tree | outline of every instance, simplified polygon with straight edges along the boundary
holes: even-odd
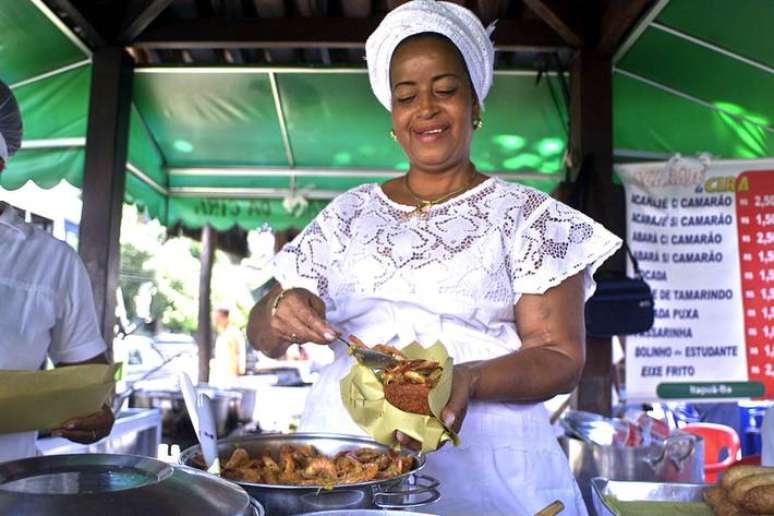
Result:
[[[133,319],[147,311],[137,303],[148,292],[152,293],[149,312],[157,327],[161,327],[168,331],[195,334],[197,327],[197,307],[200,243],[184,237],[166,238],[166,230],[156,220],[149,220],[133,206],[125,206],[122,222],[120,283],[129,319]],[[217,251],[213,268],[211,297],[213,308],[224,307],[230,310],[232,322],[236,327],[245,328],[254,300],[250,290],[257,288],[271,276],[268,271],[270,258],[273,253],[273,239],[265,228],[250,234],[252,256],[242,261],[221,251]]]

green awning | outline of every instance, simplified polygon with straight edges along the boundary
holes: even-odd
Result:
[[[0,77],[6,84],[11,85],[72,64],[87,57],[82,50],[60,31],[44,13],[31,0],[0,0]]]
[[[64,179],[76,186],[80,186],[82,175],[89,95],[90,66],[82,66],[35,82],[14,87],[13,91],[17,99],[22,115],[24,131],[23,147],[8,164],[6,169],[0,176],[0,186],[13,190],[22,186],[29,180],[41,187],[48,188],[54,186]]]
[[[277,115],[267,74],[233,74],[187,73],[183,70],[173,73],[137,73],[134,80],[133,95],[138,108],[155,137],[168,165],[175,167],[229,166],[249,165],[288,166],[280,133]]]
[[[366,182],[382,181],[406,169],[408,164],[398,145],[389,138],[390,116],[370,93],[366,74],[361,70],[296,70],[288,73],[257,69],[219,69],[211,75],[169,68],[138,70],[135,95],[139,109],[151,129],[166,160],[167,179],[171,197],[228,191],[232,196],[247,190],[261,191],[295,188],[302,192],[341,192]],[[486,125],[476,136],[473,155],[481,170],[507,172],[538,172],[533,183],[544,189],[550,189],[559,178],[560,162],[566,138],[546,83],[535,84],[535,74],[498,75],[485,115]],[[192,101],[188,101],[189,94],[177,85],[195,82],[199,85]],[[513,102],[525,103],[518,118],[512,115]],[[269,91],[272,79],[277,86],[277,103]],[[165,103],[153,99],[153,92],[164,92]],[[287,140],[286,148],[282,135],[283,124]],[[188,110],[184,120],[178,110]]]
[[[679,28],[686,33],[744,56],[755,59],[770,66],[774,65],[774,46],[771,34],[772,21],[774,17],[773,8],[769,0],[672,0],[657,20],[669,26]]]
[[[211,225],[219,231],[226,230],[232,227],[236,221],[243,228],[257,228],[268,224],[275,230],[282,230],[290,227],[304,228],[328,202],[311,200],[308,207],[301,214],[289,213],[282,205],[282,201],[277,199],[239,199],[195,198],[172,197],[169,201],[169,214],[168,218],[170,225],[180,222],[184,223],[187,227],[198,228],[206,223]]]
[[[616,148],[635,149],[648,152],[693,154],[707,152],[719,158],[762,158],[774,156],[774,41],[769,33],[774,17],[774,7],[760,0],[672,0],[617,64],[614,85],[614,142]]]
[[[222,230],[236,223],[247,230],[267,224],[277,228],[305,225],[331,196],[365,182],[382,181],[408,168],[405,157],[389,136],[390,116],[372,96],[364,69],[231,67],[141,68],[135,74],[127,170],[126,202],[136,203],[166,224],[182,223],[193,228],[209,223]],[[672,0],[614,66],[614,144],[623,156],[710,153],[719,159],[774,157],[773,47],[769,34],[774,12],[757,0]],[[86,52],[30,0],[0,0],[0,79],[12,85],[21,107],[25,126],[25,145],[0,177],[1,187],[15,189],[30,180],[45,188],[65,180],[79,187],[82,177],[91,69]],[[560,178],[561,158],[566,146],[565,115],[552,98],[546,76],[539,81],[534,73],[499,70],[486,103],[483,129],[474,136],[473,159],[483,172],[511,175],[509,179],[550,191]],[[281,201],[291,195],[301,195],[310,202],[304,213],[288,212]]]

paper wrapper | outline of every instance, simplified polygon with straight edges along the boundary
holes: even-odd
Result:
[[[45,371],[0,371],[0,434],[51,429],[56,428],[68,420],[77,417],[86,416],[99,410],[110,394],[115,384],[115,380],[121,364],[84,364],[86,365],[67,366]]]
[[[355,362],[348,375],[341,380],[340,387],[343,402],[353,420],[378,442],[390,446],[397,445],[394,434],[396,429],[422,443],[422,452],[435,451],[443,442],[452,440],[456,447],[459,438],[443,425],[440,419],[441,413],[450,398],[453,373],[453,362],[444,345],[439,341],[429,348],[424,348],[415,342],[400,350],[408,359],[423,359],[437,361],[443,368],[441,377],[429,394],[428,400],[433,416],[428,416],[406,412],[394,407],[385,399],[383,386],[372,370]]]

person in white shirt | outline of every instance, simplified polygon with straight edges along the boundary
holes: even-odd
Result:
[[[211,382],[227,384],[231,383],[239,376],[245,374],[246,364],[246,350],[245,341],[241,331],[231,324],[229,308],[217,308],[214,313],[214,324],[218,334],[215,345],[215,351],[211,369]]]
[[[99,331],[91,286],[84,266],[78,254],[66,244],[25,222],[10,205],[0,202],[0,370],[39,370],[48,356],[57,367],[88,363],[107,363],[106,346]],[[51,433],[80,443],[94,442],[110,434],[114,419],[110,406],[104,405],[98,412],[68,421]],[[9,89],[0,82],[0,175],[9,157],[19,148],[21,140],[21,120],[17,105]],[[0,462],[36,455],[36,432],[0,434]]]

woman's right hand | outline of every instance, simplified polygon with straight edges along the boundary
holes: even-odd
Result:
[[[308,290],[301,288],[293,288],[278,293],[272,300],[272,306],[276,302],[276,308],[271,318],[271,328],[274,336],[288,343],[304,343],[311,342],[324,345],[328,344],[336,338],[336,331],[325,320],[325,304],[320,298]],[[282,296],[277,303],[278,296]]]

